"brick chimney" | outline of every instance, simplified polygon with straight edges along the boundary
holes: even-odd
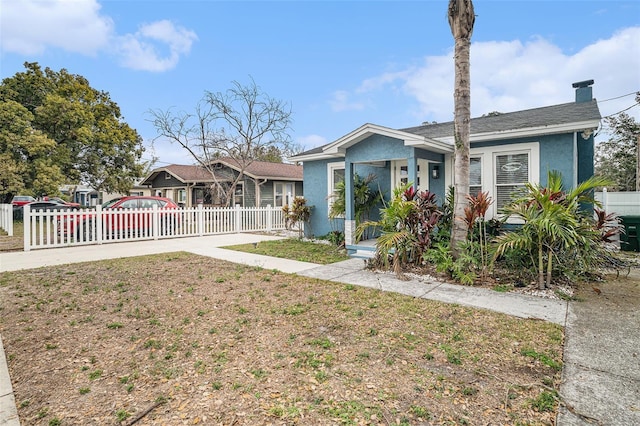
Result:
[[[572,87],[576,89],[576,93],[575,98],[576,103],[584,102],[588,102],[593,100],[592,94],[592,90],[591,85],[594,85],[594,80],[586,80],[578,82],[572,84]]]

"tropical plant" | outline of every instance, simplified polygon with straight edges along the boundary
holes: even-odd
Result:
[[[479,191],[475,196],[467,195],[468,205],[465,209],[465,222],[467,223],[468,231],[467,237],[468,241],[473,242],[477,234],[479,250],[479,257],[482,268],[481,273],[482,279],[486,278],[489,261],[488,250],[489,246],[488,241],[487,224],[485,220],[486,214],[493,201],[488,192],[483,192]]]
[[[285,205],[282,209],[285,220],[285,226],[289,229],[297,228],[299,234],[299,238],[302,238],[304,229],[304,224],[309,222],[312,207],[306,205],[306,198],[297,195],[293,200],[292,206]]]
[[[604,243],[614,243],[614,238],[624,232],[624,226],[621,221],[621,218],[615,213],[610,213],[608,214],[603,210],[596,207],[594,211],[596,219],[595,228],[600,232],[601,238]]]
[[[517,230],[498,236],[496,240],[496,251],[494,259],[510,250],[518,249],[528,253],[535,259],[538,278],[538,285],[540,289],[550,286],[555,261],[556,267],[573,263],[574,267],[564,272],[574,273],[577,265],[581,268],[588,268],[594,251],[601,250],[600,235],[595,229],[589,209],[581,209],[581,203],[596,203],[592,196],[594,188],[608,184],[605,179],[593,177],[581,183],[574,189],[567,191],[563,189],[561,173],[554,171],[549,171],[546,188],[538,184],[527,183],[525,192],[503,208],[502,212],[508,218],[513,218],[522,223]],[[562,262],[566,256],[572,262]]]
[[[437,272],[446,273],[454,280],[462,284],[469,285],[473,285],[477,277],[476,271],[481,267],[479,260],[479,244],[471,241],[464,241],[459,244],[459,255],[457,259],[454,259],[450,250],[448,243],[442,242],[435,244],[428,250],[423,253],[423,260],[434,265]]]
[[[445,198],[440,208],[442,214],[437,226],[435,235],[433,236],[434,242],[446,242],[448,245],[450,239],[453,220],[453,212],[455,196],[455,189],[453,186],[449,186],[445,196]]]
[[[389,261],[391,257],[393,270],[399,274],[405,265],[422,263],[422,254],[432,245],[432,234],[442,213],[438,209],[435,199],[435,194],[428,191],[416,191],[412,184],[408,183],[395,189],[393,198],[380,212],[380,220],[375,222],[371,221],[362,222],[356,229],[356,237],[360,238],[365,231],[370,228],[378,228],[381,232],[376,244],[376,256],[374,261],[376,265],[388,269]]]

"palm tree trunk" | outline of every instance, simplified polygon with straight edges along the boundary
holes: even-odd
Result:
[[[458,244],[466,239],[467,231],[464,219],[464,210],[468,203],[467,196],[469,191],[470,103],[470,51],[471,37],[475,20],[473,5],[471,0],[449,0],[448,19],[455,42],[455,60],[454,118],[455,162],[455,183],[453,219],[450,247],[454,258],[458,258]]]
[[[546,277],[546,288],[550,288],[551,284],[552,270],[552,264],[553,254],[554,254],[552,249],[549,249],[548,252],[547,268]]]
[[[545,289],[545,272],[544,263],[543,248],[541,244],[539,244],[538,247],[538,283],[540,291]]]

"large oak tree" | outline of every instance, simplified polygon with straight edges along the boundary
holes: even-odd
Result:
[[[108,93],[92,88],[85,77],[68,73],[64,68],[57,72],[45,67],[43,71],[38,63],[24,63],[26,70],[3,80],[0,86],[0,159],[11,167],[4,168],[0,176],[0,198],[6,199],[20,192],[37,196],[56,193],[61,184],[85,184],[97,190],[120,193],[126,193],[141,175],[143,168],[140,161],[143,150],[142,140],[138,133],[126,123],[117,104],[111,100]]]

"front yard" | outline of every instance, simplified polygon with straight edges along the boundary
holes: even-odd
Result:
[[[127,424],[164,424],[249,425],[262,424],[347,425],[370,424],[553,424],[557,407],[556,393],[562,367],[563,328],[539,321],[517,319],[505,315],[239,265],[183,253],[173,253],[0,274],[0,327],[22,424],[48,425]]]

